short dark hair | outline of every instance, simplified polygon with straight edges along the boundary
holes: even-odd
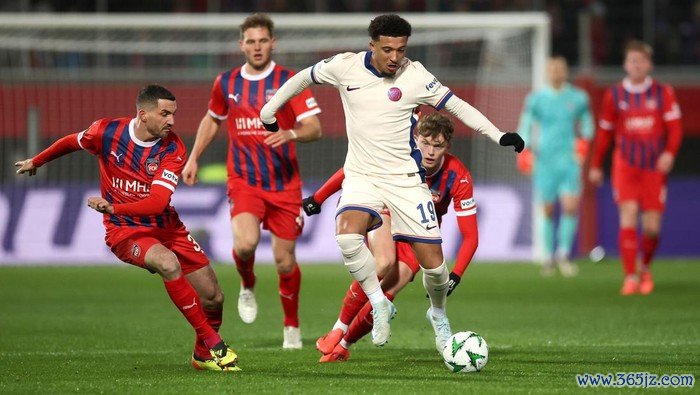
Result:
[[[424,137],[429,137],[436,138],[440,135],[442,135],[447,143],[450,142],[454,132],[454,124],[451,119],[444,115],[437,113],[432,113],[421,117],[418,123],[417,134]]]
[[[240,36],[242,40],[244,32],[250,28],[260,27],[267,28],[272,38],[274,35],[274,23],[271,18],[267,15],[262,13],[254,13],[246,18],[240,26]]]
[[[169,90],[162,86],[155,84],[150,84],[141,89],[138,94],[136,102],[138,108],[143,108],[147,106],[154,107],[152,106],[157,106],[159,98],[160,99],[175,101],[175,97]]]
[[[371,21],[368,28],[369,36],[375,41],[379,40],[379,36],[398,37],[410,37],[411,33],[411,25],[406,20],[395,14],[385,14],[376,17]]]

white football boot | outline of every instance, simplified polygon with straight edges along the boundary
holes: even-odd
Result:
[[[283,330],[284,339],[283,342],[283,349],[302,349],[302,342],[300,328],[291,326],[285,326]]]
[[[257,304],[254,292],[252,288],[245,288],[241,287],[238,300],[238,312],[241,319],[244,323],[249,324],[254,322],[256,318],[257,314]]]
[[[446,315],[434,316],[430,307],[426,313],[426,317],[431,324],[434,330],[435,334],[435,343],[437,351],[442,354],[445,345],[449,339],[452,335],[452,333],[449,321]]]
[[[378,305],[378,306],[374,307],[372,311],[373,325],[371,333],[372,337],[372,342],[377,346],[382,346],[387,343],[391,334],[390,323],[389,323],[396,313],[396,310],[392,302],[386,299]]]

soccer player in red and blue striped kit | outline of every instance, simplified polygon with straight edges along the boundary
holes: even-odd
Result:
[[[175,96],[163,86],[149,85],[140,91],[137,97],[137,114],[135,118],[99,119],[84,131],[63,137],[34,157],[16,163],[18,174],[34,175],[39,167],[59,157],[82,149],[98,157],[99,162],[101,197],[89,197],[88,206],[103,214],[103,222],[106,229],[106,243],[117,257],[123,261],[146,269],[161,276],[168,295],[196,332],[195,347],[191,362],[194,367],[201,370],[232,371],[238,370],[236,353],[225,344],[218,333],[223,311],[223,295],[207,257],[180,220],[176,211],[169,203],[186,159],[186,150],[181,140],[172,130],[176,108]]]
[[[671,171],[682,140],[681,112],[672,88],[653,79],[649,75],[653,67],[651,46],[639,41],[632,41],[626,46],[624,66],[627,75],[622,82],[607,90],[603,99],[589,175],[590,182],[599,186],[603,181],[602,162],[614,137],[615,143],[612,170],[612,185],[620,216],[619,246],[625,277],[620,293],[626,295],[652,293],[654,286],[650,265],[658,244],[667,191],[666,182],[667,175]],[[637,236],[638,217],[641,210],[641,243]],[[641,245],[641,266],[637,268],[638,250]]]
[[[294,142],[309,142],[321,138],[321,127],[317,115],[321,111],[308,88],[280,110],[279,122],[282,130],[276,133],[266,132],[259,118],[260,109],[288,79],[294,75],[293,71],[276,64],[270,56],[276,45],[273,32],[274,24],[268,16],[254,13],[241,23],[239,47],[247,59],[245,64],[220,74],[213,84],[207,113],[201,121],[190,157],[183,171],[184,182],[189,185],[195,184],[199,158],[215,137],[223,120],[227,120],[229,142],[227,155],[228,193],[231,204],[231,220],[234,239],[233,258],[242,281],[238,302],[238,311],[243,322],[251,323],[256,319],[257,311],[254,289],[256,280],[253,269],[256,248],[260,239],[260,225],[271,232],[273,254],[279,277],[279,294],[284,313],[283,348],[297,349],[302,347],[298,310],[301,275],[294,253],[296,240],[303,228],[303,217],[301,213],[301,183]]]

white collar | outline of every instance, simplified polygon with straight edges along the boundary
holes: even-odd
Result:
[[[263,72],[259,74],[251,74],[246,71],[246,67],[247,63],[242,66],[240,72],[242,77],[248,80],[253,81],[257,81],[262,80],[268,77],[273,71],[276,64],[274,61],[271,61],[267,68]]]
[[[129,133],[130,137],[134,142],[137,145],[148,148],[154,146],[160,139],[159,137],[158,139],[151,141],[143,141],[137,138],[135,134],[135,128],[136,120],[135,118],[130,121],[129,126]]]
[[[644,81],[640,84],[633,84],[631,80],[627,77],[623,79],[622,83],[625,90],[633,94],[642,93],[646,92],[651,86],[653,81],[651,77],[647,76]]]

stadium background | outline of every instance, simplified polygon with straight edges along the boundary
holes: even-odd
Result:
[[[9,50],[0,54],[0,152],[2,156],[0,176],[0,262],[8,264],[92,263],[115,262],[102,243],[101,219],[84,206],[85,197],[97,187],[95,159],[83,154],[50,164],[34,181],[15,177],[12,163],[42,149],[57,137],[84,129],[92,120],[105,116],[131,116],[135,92],[145,83],[157,80],[172,89],[178,98],[179,110],[176,129],[190,147],[208,98],[211,82],[217,73],[244,62],[234,45],[226,56],[163,56],[156,60],[131,55],[91,57],[65,51],[48,57],[31,51]],[[467,13],[544,11],[550,20],[551,52],[565,55],[572,66],[571,79],[589,92],[595,115],[604,89],[622,77],[621,50],[627,40],[641,37],[655,46],[655,77],[674,86],[683,112],[685,137],[670,183],[669,204],[659,256],[700,256],[700,243],[692,236],[699,211],[696,197],[700,195],[700,164],[694,155],[700,150],[700,114],[693,110],[700,96],[700,2],[696,1],[373,1],[307,2],[262,1],[24,1],[3,1],[0,12],[35,12],[60,18],[68,13],[82,13],[87,17],[123,13],[146,18],[151,15],[247,13],[257,9],[277,13],[330,13],[423,12]],[[532,256],[530,183],[516,173],[511,156],[478,160],[484,140],[460,125],[454,148],[475,174],[483,235],[476,261],[528,260]],[[463,59],[446,60],[443,72],[431,69],[442,82],[486,113],[504,130],[514,130],[524,94],[529,90],[529,76],[510,82],[486,103],[481,94],[492,95],[491,82],[480,77],[478,70],[484,66],[481,50],[467,47]],[[227,206],[221,187],[213,183],[194,189],[181,186],[173,199],[185,222],[216,260],[228,261],[230,246]],[[313,90],[324,111],[321,117],[324,137],[320,142],[299,146],[299,156],[306,188],[313,189],[342,164],[346,147],[340,103],[334,90],[321,87]],[[598,243],[615,256],[618,218],[608,184],[598,191],[586,188],[578,253],[585,254]],[[339,260],[332,238],[332,198],[321,216],[309,219],[298,250],[302,262]],[[300,69],[334,52],[320,51],[310,56],[272,56],[283,64]],[[199,164],[216,164],[226,156],[225,133],[219,134],[220,144],[212,145]],[[422,61],[429,56],[445,57],[454,47],[436,53],[413,46],[408,56]],[[445,247],[448,256],[455,251],[456,232],[450,233]],[[506,98],[510,111],[504,115],[492,101]],[[233,42],[237,39],[237,23],[232,23],[228,38]],[[264,238],[259,259],[268,259]],[[162,72],[169,63],[177,72]],[[105,64],[110,73],[98,72]],[[94,65],[95,73],[84,71]]]

